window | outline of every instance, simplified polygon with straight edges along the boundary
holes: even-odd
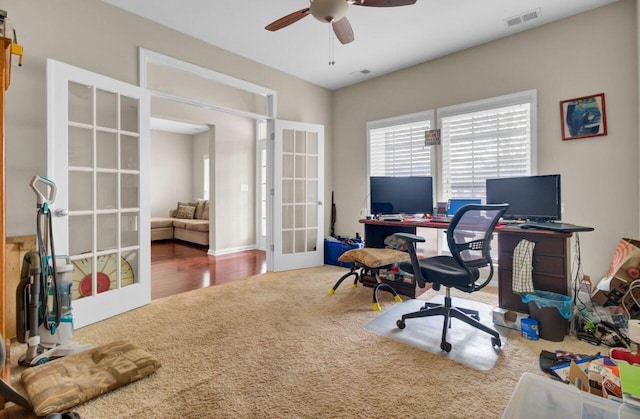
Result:
[[[536,90],[440,109],[438,114],[442,140],[441,151],[440,198],[443,202],[450,198],[486,198],[485,183],[487,178],[526,176],[531,175],[535,164]]]
[[[209,155],[204,155],[203,160],[203,174],[204,172],[203,179],[203,198],[208,200],[209,198],[209,189],[210,191],[209,184],[210,186],[209,179]]]
[[[367,123],[369,163],[369,176],[432,176],[432,147],[424,147],[425,131],[430,129],[434,124],[434,111],[430,111],[372,122]]]

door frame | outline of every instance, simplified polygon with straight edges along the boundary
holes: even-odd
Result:
[[[259,121],[267,121],[267,138],[274,139],[274,122],[277,117],[277,91],[196,65],[153,51],[139,47],[139,86],[149,91],[151,98],[160,98],[197,107],[229,113],[234,115],[247,117]],[[148,77],[149,65],[154,65],[185,72],[194,76],[259,96],[264,97],[266,113],[260,114],[233,108],[219,104],[202,101],[152,89],[148,85]],[[272,220],[273,193],[268,192],[273,190],[273,177],[272,173],[273,161],[273,141],[267,141],[267,164],[270,168],[267,172],[267,220]],[[273,245],[273,240],[271,229],[267,228],[267,271],[273,271]],[[215,184],[210,184],[210,195],[215,189]],[[259,205],[257,197],[254,205]],[[256,235],[256,247],[259,239]],[[210,151],[210,156],[214,155]]]

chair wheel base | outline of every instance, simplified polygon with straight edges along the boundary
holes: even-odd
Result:
[[[396,326],[400,329],[404,329],[405,327],[406,326],[404,321],[403,320],[399,320],[396,322]]]
[[[501,341],[499,337],[492,337],[491,340],[492,345],[496,347],[501,348]]]
[[[446,342],[442,342],[440,346],[441,350],[442,350],[448,353],[451,351],[452,347],[452,346],[450,343]]]

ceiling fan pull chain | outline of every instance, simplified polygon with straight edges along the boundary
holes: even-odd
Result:
[[[329,32],[330,36],[329,43],[330,46],[329,51],[329,66],[335,65],[335,58],[334,56],[335,50],[334,46],[335,40],[333,28],[329,25]]]

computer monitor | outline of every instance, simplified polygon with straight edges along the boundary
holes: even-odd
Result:
[[[556,220],[561,220],[561,179],[559,174],[551,175],[488,179],[486,181],[487,204],[509,203],[509,207],[502,217],[506,219],[516,219],[543,221]]]
[[[448,216],[454,216],[457,211],[462,207],[468,204],[481,204],[481,199],[467,199],[453,198],[448,200],[447,213]]]
[[[370,203],[371,214],[424,214],[433,212],[433,186],[432,177],[427,176],[394,177],[386,176],[372,176],[370,179]]]

